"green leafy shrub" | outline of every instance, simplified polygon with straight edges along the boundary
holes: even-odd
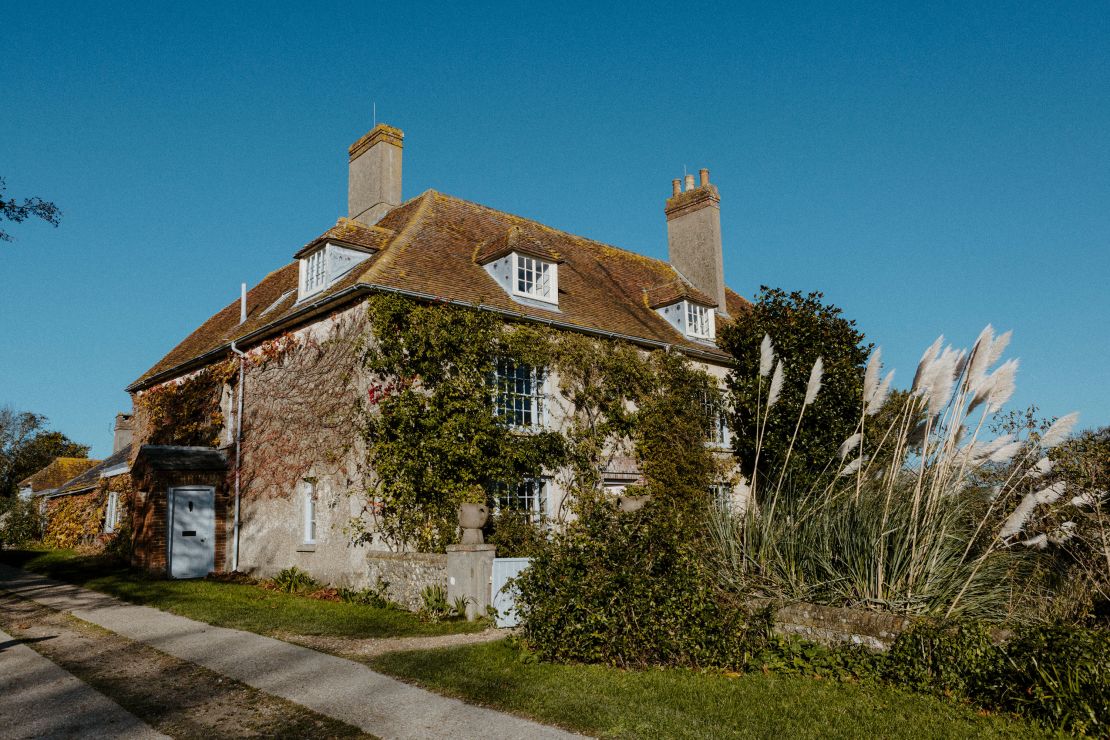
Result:
[[[546,534],[543,528],[532,521],[527,512],[506,510],[490,518],[486,540],[497,547],[496,553],[498,557],[507,557],[520,558],[531,557],[536,554],[546,541]]]
[[[5,546],[20,546],[39,541],[43,537],[42,524],[42,518],[37,509],[37,502],[20,498],[12,498],[8,504],[8,508],[0,513],[0,541]]]
[[[770,622],[765,616],[752,615],[719,592],[700,552],[671,527],[670,511],[660,503],[651,502],[638,512],[621,514],[601,504],[585,509],[578,521],[537,553],[528,569],[518,578],[517,610],[521,617],[523,640],[541,659],[641,667],[650,665],[707,666],[742,666],[767,636]]]
[[[318,589],[323,585],[308,573],[294,566],[281,570],[271,581],[276,590],[288,593],[296,593]]]
[[[422,606],[417,615],[424,621],[439,622],[452,616],[453,610],[448,601],[446,588],[439,584],[432,584],[424,588],[421,593]]]
[[[341,600],[345,602],[380,608],[393,608],[397,605],[390,601],[387,595],[388,591],[388,583],[379,578],[375,586],[359,589],[353,589],[345,587],[338,588],[338,594]]]
[[[884,661],[884,678],[911,689],[950,696],[971,697],[995,695],[1004,652],[992,641],[988,628],[982,624],[971,622],[947,623],[919,622],[901,634],[894,642]]]
[[[1001,664],[1001,681],[996,701],[1000,707],[1038,721],[1048,726],[1080,734],[1110,736],[1110,632],[1105,630],[1062,627],[1031,627],[1022,630],[1004,646],[1005,657]]]

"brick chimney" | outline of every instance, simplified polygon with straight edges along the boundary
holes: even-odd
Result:
[[[387,212],[401,203],[403,131],[384,124],[378,124],[368,133],[355,142],[349,149],[349,218],[370,225],[376,224]]]
[[[118,413],[115,418],[113,441],[113,453],[118,452],[125,447],[133,442],[133,415],[126,413]]]
[[[727,315],[723,269],[723,256],[720,220],[720,197],[717,188],[709,182],[709,169],[700,169],[700,184],[695,185],[694,175],[690,174],[685,177],[685,190],[680,192],[680,180],[672,180],[672,195],[665,204],[668,237],[669,263],[699,290],[716,301],[718,314]]]

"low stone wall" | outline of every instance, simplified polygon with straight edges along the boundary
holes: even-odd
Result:
[[[912,620],[906,617],[865,610],[800,603],[795,603],[775,609],[774,630],[781,634],[798,635],[806,639],[825,644],[847,643],[858,644],[877,650],[886,650],[903,630],[909,627]]]
[[[369,584],[373,587],[379,580],[387,584],[387,594],[388,598],[413,611],[418,610],[423,604],[421,593],[426,586],[434,585],[447,586],[447,558],[446,554],[414,553],[370,552],[367,556],[367,576]]]

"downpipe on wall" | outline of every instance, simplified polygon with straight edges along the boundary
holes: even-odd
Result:
[[[239,358],[239,375],[235,438],[235,466],[234,489],[233,538],[232,567],[233,572],[238,571],[239,561],[240,517],[240,480],[243,402],[245,381],[245,353],[238,349],[232,340],[230,348]]]

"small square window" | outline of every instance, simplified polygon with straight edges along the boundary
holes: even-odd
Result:
[[[686,300],[686,328],[687,334],[693,337],[707,339],[713,339],[715,335],[712,309],[691,302]]]
[[[514,292],[518,295],[543,301],[557,303],[557,268],[554,264],[520,254],[514,254],[515,272],[515,278],[513,284]]]
[[[705,412],[710,422],[708,445],[717,448],[726,449],[731,447],[731,431],[728,425],[727,411],[721,400],[714,398],[707,394],[702,401]]]

